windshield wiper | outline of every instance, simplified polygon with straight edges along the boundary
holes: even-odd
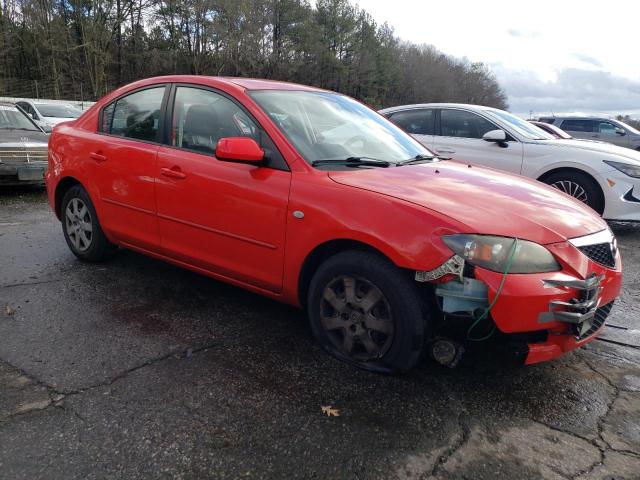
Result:
[[[330,159],[316,160],[311,163],[312,166],[328,165],[330,164],[343,165],[356,167],[361,166],[377,166],[385,168],[390,166],[392,163],[384,160],[366,157],[349,157],[344,159]]]
[[[401,161],[396,163],[396,166],[400,166],[413,164],[422,163],[428,161],[432,161],[439,157],[420,154],[419,154],[414,157],[406,160]]]
[[[7,130],[16,130],[33,131],[39,131],[37,130],[27,128],[9,127],[0,127],[0,129]]]

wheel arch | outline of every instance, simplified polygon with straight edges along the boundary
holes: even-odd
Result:
[[[602,187],[597,179],[589,172],[580,168],[563,166],[564,167],[559,167],[553,168],[541,174],[536,180],[546,183],[545,180],[552,175],[559,173],[577,173],[589,177],[598,187],[601,193],[604,195]]]
[[[558,173],[579,174],[588,177],[593,183],[596,187],[600,196],[600,200],[604,209],[606,202],[606,197],[603,189],[600,183],[590,172],[583,170],[579,168],[571,167],[558,167],[545,172],[536,179],[541,182],[546,183],[546,179],[553,175]]]
[[[80,181],[74,177],[68,176],[59,181],[56,187],[54,201],[54,211],[58,219],[62,219],[62,214],[61,210],[62,206],[62,201],[67,191],[77,184],[84,187]]]
[[[379,249],[369,244],[362,241],[344,238],[327,241],[316,246],[306,257],[302,264],[298,278],[298,303],[304,308],[306,307],[307,297],[309,287],[312,277],[322,263],[331,256],[344,251],[355,250],[363,251],[373,253],[387,260],[391,263],[395,264],[395,262]]]

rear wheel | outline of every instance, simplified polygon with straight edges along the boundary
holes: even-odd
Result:
[[[109,242],[101,229],[95,209],[85,189],[79,185],[75,185],[68,190],[62,200],[62,226],[65,239],[71,251],[81,260],[93,262],[105,260],[115,252],[116,246]]]
[[[598,213],[602,214],[604,210],[604,196],[597,182],[588,174],[576,171],[561,171],[552,174],[543,179],[544,182],[586,204]]]
[[[323,348],[333,356],[364,369],[386,373],[402,372],[411,369],[421,357],[424,345],[426,320],[421,299],[413,281],[389,261],[373,253],[358,251],[349,251],[334,255],[321,265],[311,281],[307,305],[312,331]]]

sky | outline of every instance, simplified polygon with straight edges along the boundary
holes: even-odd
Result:
[[[522,116],[556,113],[630,114],[634,119],[640,117],[640,0],[582,0],[537,0],[533,1],[471,0],[355,0],[360,7],[369,12],[378,23],[388,22],[400,38],[419,44],[431,44],[444,53],[488,64],[508,96],[509,110]]]

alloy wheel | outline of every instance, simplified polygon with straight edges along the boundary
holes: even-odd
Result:
[[[389,349],[392,343],[394,335],[394,323],[391,309],[387,300],[381,290],[365,278],[349,275],[345,275],[333,279],[324,289],[321,302],[320,322],[331,342],[341,353],[355,360],[362,362],[382,357]]]
[[[71,199],[67,205],[65,213],[65,225],[67,234],[75,249],[80,252],[84,252],[88,250],[91,245],[93,234],[93,227],[91,214],[85,203],[79,198],[76,197]]]
[[[550,184],[555,188],[577,199],[586,204],[588,204],[588,196],[584,188],[580,184],[573,182],[569,180],[561,180]]]

